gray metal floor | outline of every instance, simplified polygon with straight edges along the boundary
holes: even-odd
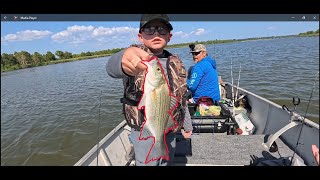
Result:
[[[192,156],[175,156],[175,165],[202,165],[233,166],[239,166],[250,165],[250,161],[252,158],[254,156],[260,160],[264,159],[268,159],[284,157],[291,157],[294,152],[279,139],[275,140],[278,146],[278,152],[271,153],[262,146],[266,135],[251,135],[247,136],[243,135],[228,135],[220,133],[204,133],[198,134],[196,133],[191,136],[191,146]],[[186,147],[182,143],[177,144],[177,149],[181,150]],[[295,157],[301,158],[295,155]]]

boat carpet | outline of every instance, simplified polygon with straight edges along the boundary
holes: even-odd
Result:
[[[283,157],[292,157],[293,152],[281,139],[277,139],[276,141],[278,148],[278,152],[270,152],[261,145],[267,137],[266,135],[227,135],[224,133],[194,133],[191,137],[191,146],[187,144],[186,146],[187,142],[181,143],[183,141],[177,142],[177,151],[181,152],[185,152],[191,151],[192,155],[176,155],[175,160],[175,165],[198,165],[237,166],[241,166],[252,165],[250,163],[268,159],[277,159]],[[302,160],[296,153],[295,158]],[[257,161],[250,161],[254,159]],[[186,151],[186,148],[190,148]]]

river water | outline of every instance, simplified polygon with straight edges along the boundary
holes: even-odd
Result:
[[[108,76],[104,67],[110,57],[97,58],[25,69],[1,73],[1,165],[73,165],[103,137],[124,119],[121,110],[122,106],[119,100],[123,93],[122,81]],[[240,87],[246,89],[281,105],[286,104],[289,108],[293,108],[292,101],[293,96],[301,98],[301,103],[296,110],[304,116],[314,81],[314,76],[319,70],[319,37],[296,37],[239,42],[223,44],[207,45],[207,52],[216,60],[219,74],[226,81],[231,82],[231,59],[233,63],[233,77],[235,85],[238,80],[239,67],[241,62]],[[319,78],[318,76],[309,109],[306,117],[319,123]],[[173,53],[178,54],[183,60],[187,69],[194,64],[188,48],[182,48],[168,49]]]

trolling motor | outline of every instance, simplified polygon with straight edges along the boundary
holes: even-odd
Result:
[[[263,146],[269,150],[269,152],[276,152],[278,151],[278,147],[275,141],[278,138],[285,132],[290,129],[298,125],[303,123],[304,119],[303,117],[295,113],[296,109],[296,107],[300,104],[300,100],[301,99],[293,97],[294,110],[289,110],[289,108],[285,105],[282,106],[282,109],[286,111],[290,114],[290,123],[282,128],[274,134],[267,139],[269,140],[265,143],[262,143]]]

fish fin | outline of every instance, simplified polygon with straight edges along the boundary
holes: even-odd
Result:
[[[177,97],[173,96],[171,96],[170,100],[171,98],[170,103],[170,110],[172,110],[176,108],[178,104],[179,99]]]
[[[137,108],[140,110],[141,110],[144,105],[145,107],[146,98],[147,97],[143,94],[138,104]]]
[[[166,128],[167,131],[170,127],[172,129],[175,125],[176,127],[176,125],[175,121],[174,121],[172,116],[170,114]]]
[[[141,129],[141,133],[140,137],[144,139],[145,139],[151,136],[154,136],[151,131],[146,127],[149,127],[145,125],[147,124],[144,124],[142,130]]]
[[[163,137],[161,141],[156,141],[155,139],[155,143],[154,143],[149,151],[148,156],[146,158],[145,163],[149,163],[151,161],[155,161],[160,159],[160,158],[164,159],[168,161],[169,159],[169,155],[167,146],[165,142],[165,138]]]
[[[178,104],[177,104],[179,99],[177,97],[173,96],[171,96],[170,107],[169,113],[169,117],[168,122],[166,126],[166,131],[169,128],[171,128],[177,125],[177,124],[173,119],[172,113],[171,112],[176,108]]]

